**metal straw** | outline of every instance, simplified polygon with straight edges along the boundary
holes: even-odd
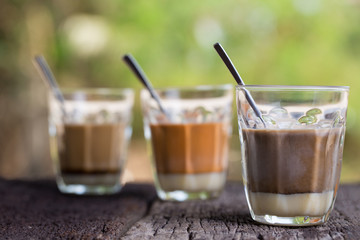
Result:
[[[65,101],[63,95],[59,88],[55,78],[50,68],[47,63],[45,58],[41,55],[36,55],[34,58],[34,64],[38,71],[41,77],[45,84],[54,95],[57,100],[59,101],[61,109],[65,117],[66,114],[65,107],[65,105],[64,107]]]
[[[231,60],[223,48],[220,44],[221,43],[217,43],[213,45],[215,49],[229,70],[238,84],[238,85],[245,86],[245,84],[242,79],[240,75],[233,64]],[[244,92],[245,92],[245,96],[250,105],[254,111],[257,117],[259,117],[263,124],[266,129],[266,124],[263,118],[262,118],[260,110],[257,108],[256,104],[251,95],[249,91],[245,88],[243,88]]]
[[[136,76],[149,92],[152,97],[157,103],[161,111],[162,112],[167,116],[166,110],[165,109],[162,104],[159,96],[152,86],[151,83],[146,76],[144,72],[140,66],[135,59],[136,58],[133,58],[131,54],[126,54],[122,57],[124,61]]]

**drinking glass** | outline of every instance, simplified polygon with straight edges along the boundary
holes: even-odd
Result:
[[[156,90],[165,109],[165,113],[161,111],[155,100],[151,97],[147,90],[141,91],[141,96],[144,118],[144,132],[152,162],[156,189],[159,197],[164,200],[172,200],[183,201],[189,199],[206,199],[219,196],[226,181],[228,162],[228,139],[231,132],[231,114],[233,93],[231,85],[221,85],[219,86],[199,86],[191,88],[168,88]]]
[[[327,86],[271,86],[247,85],[236,87],[236,96],[241,150],[243,178],[246,196],[251,215],[254,220],[262,223],[276,225],[300,226],[320,224],[326,222],[333,207],[339,184],[344,142],[349,87]],[[261,113],[262,120],[255,114],[246,97],[245,90],[250,93]]]
[[[132,131],[131,124],[133,100],[134,95],[132,89],[69,89],[63,91],[64,103],[62,104],[52,96],[50,96],[49,105],[50,112],[49,121],[49,128],[51,155],[55,168],[57,184],[60,191],[64,193],[81,194],[111,194],[119,191],[121,187],[120,180],[123,171],[127,153],[127,147]]]

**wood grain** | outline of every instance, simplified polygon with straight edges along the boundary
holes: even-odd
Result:
[[[50,180],[30,181],[13,181],[0,179],[0,239],[164,239],[360,239],[360,184],[346,185],[340,186],[337,200],[329,221],[325,225],[310,227],[277,227],[258,224],[251,220],[244,195],[243,187],[240,183],[232,182],[228,183],[224,192],[220,198],[208,201],[170,202],[164,202],[157,199],[153,185],[149,184],[127,184],[119,195],[97,197],[64,195],[59,193],[54,182]]]
[[[245,197],[242,185],[235,183],[229,183],[224,193],[219,199],[215,200],[200,202],[187,202],[181,203],[156,201],[153,205],[148,215],[135,224],[125,235],[123,239],[237,239],[360,239],[360,185],[344,185],[340,187],[337,200],[329,221],[325,225],[309,227],[277,227],[258,224],[251,220],[247,206]]]
[[[119,238],[138,220],[146,214],[149,206],[156,196],[153,186],[145,184],[130,184],[125,186],[120,194],[99,197],[93,196],[81,196],[63,195],[57,189],[54,181],[7,181],[0,178],[0,239],[19,239],[114,239]]]

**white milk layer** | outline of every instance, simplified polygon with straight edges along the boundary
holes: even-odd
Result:
[[[324,215],[328,211],[331,206],[335,192],[331,191],[320,193],[311,193],[289,194],[276,194],[272,193],[252,192],[249,191],[249,200],[252,207],[253,211],[256,215],[274,215],[280,217],[308,216],[320,216]]]
[[[226,179],[226,172],[215,172],[213,173],[191,174],[158,174],[158,180],[162,189],[165,191],[173,191],[180,190],[189,192],[210,191],[218,191],[222,189],[225,183]]]

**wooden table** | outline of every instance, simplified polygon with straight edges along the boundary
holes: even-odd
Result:
[[[121,193],[111,196],[105,196],[97,197],[64,195],[58,192],[54,181],[48,180],[31,181],[9,180],[0,179],[0,239],[136,239],[360,239],[360,184],[342,185],[339,191],[334,210],[331,214],[330,219],[325,225],[299,228],[295,227],[276,227],[258,224],[252,221],[246,203],[243,188],[240,183],[232,182],[228,183],[225,191],[219,199],[206,201],[193,201],[180,203],[174,202],[162,202],[157,199],[153,185],[133,183],[125,186]]]

